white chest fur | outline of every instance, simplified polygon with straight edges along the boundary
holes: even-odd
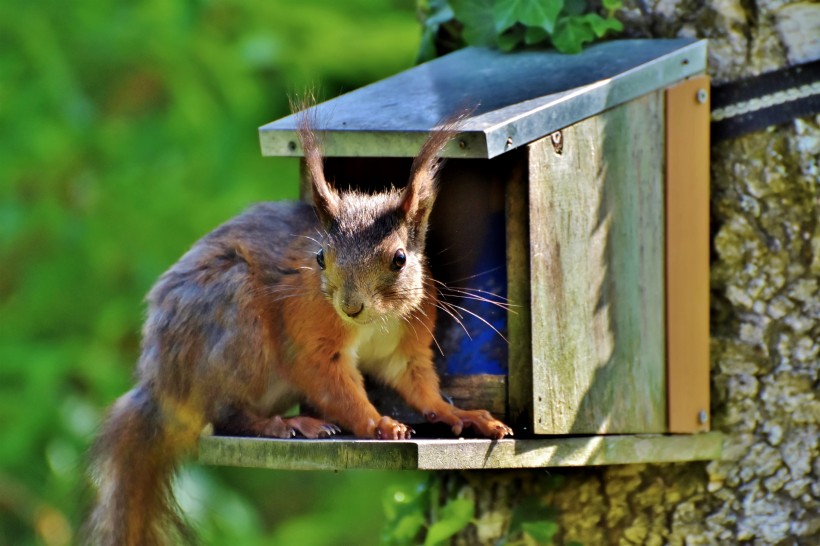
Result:
[[[347,348],[349,355],[361,370],[381,378],[387,382],[392,383],[399,378],[406,368],[408,359],[401,349],[401,341],[405,332],[400,319],[389,319],[385,322],[381,321],[355,327],[354,334]]]

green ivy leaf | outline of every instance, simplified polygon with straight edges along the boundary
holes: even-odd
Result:
[[[588,8],[588,4],[587,0],[565,0],[564,3],[563,14],[571,16],[574,15],[580,15],[586,12]],[[618,1],[620,0],[613,0]]]
[[[494,46],[497,41],[497,34],[493,12],[493,0],[450,0],[450,5],[456,18],[463,24],[463,38],[469,45],[486,46]]]
[[[453,19],[454,13],[451,7],[446,0],[433,0],[429,2],[429,11],[424,21],[426,25],[433,25],[437,26],[443,23],[445,23]]]
[[[555,24],[564,5],[564,0],[497,0],[493,9],[493,14],[496,31],[501,32],[511,27],[517,22],[530,26],[542,27],[549,32],[553,31]]]
[[[463,529],[470,523],[473,518],[474,510],[474,504],[472,500],[462,498],[449,501],[441,510],[440,515],[440,519],[429,528],[424,544],[424,546],[433,546],[451,537]]]
[[[541,27],[527,27],[524,36],[524,42],[528,45],[532,45],[537,44],[543,42],[549,38],[550,34],[546,30]]]
[[[583,16],[584,20],[588,23],[595,35],[599,38],[603,37],[609,30],[618,31],[623,30],[623,25],[619,20],[612,18],[604,18],[595,13],[589,13]]]
[[[523,532],[532,538],[539,544],[547,544],[551,543],[553,536],[558,532],[559,528],[555,522],[549,521],[541,521],[537,522],[530,522],[521,524]]]
[[[502,34],[498,38],[498,46],[501,51],[506,52],[511,51],[523,41],[525,37],[525,27],[521,26],[517,25]],[[534,28],[532,27],[526,27],[527,28]]]
[[[416,58],[416,64],[417,64],[434,59],[436,55],[436,51],[435,38],[438,31],[438,26],[432,28],[425,25],[423,29],[418,52]]]
[[[595,39],[595,35],[590,26],[583,16],[566,17],[559,21],[552,37],[552,41],[557,50],[564,53],[577,53],[581,51],[584,44]]]
[[[419,6],[422,13],[422,35],[416,59],[416,64],[434,59],[437,53],[436,46],[436,38],[441,25],[448,23],[454,19],[455,15],[447,0],[430,0],[426,7]]]

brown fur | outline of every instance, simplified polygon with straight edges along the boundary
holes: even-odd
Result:
[[[432,421],[448,423],[456,435],[469,425],[488,437],[501,438],[513,432],[486,412],[458,410],[441,399],[431,348],[437,302],[423,252],[427,220],[435,195],[435,174],[438,152],[451,136],[452,128],[433,134],[415,162],[407,189],[372,196],[334,191],[324,178],[318,140],[307,121],[299,129],[313,185],[314,206],[302,203],[269,203],[256,206],[202,238],[157,283],[150,292],[136,387],[117,401],[107,417],[94,449],[92,475],[98,487],[98,501],[88,524],[88,541],[96,546],[157,546],[191,538],[178,515],[171,493],[171,478],[180,458],[193,450],[202,427],[211,422],[217,432],[286,438],[298,433],[311,438],[334,435],[341,427],[362,438],[409,439],[412,430],[388,416],[382,416],[367,398],[361,369],[394,387],[403,398]],[[277,415],[304,399],[319,411],[320,419],[303,417],[284,419]],[[316,254],[321,249],[325,267],[321,268]],[[399,250],[407,259],[397,267]]]

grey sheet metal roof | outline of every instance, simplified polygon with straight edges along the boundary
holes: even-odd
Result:
[[[617,40],[588,46],[581,54],[569,55],[548,51],[524,51],[506,54],[483,48],[463,49],[323,103],[316,106],[319,129],[323,131],[323,149],[326,156],[412,157],[416,154],[427,133],[441,121],[466,108],[476,108],[461,124],[459,136],[443,152],[444,157],[467,157],[492,158],[588,117],[649,92],[666,87],[689,76],[704,72],[706,68],[706,41],[687,39]],[[295,139],[295,116],[289,116],[259,128],[262,153],[267,156],[299,156],[302,152]]]

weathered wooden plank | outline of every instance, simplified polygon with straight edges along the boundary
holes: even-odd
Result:
[[[505,420],[507,416],[507,375],[475,374],[473,375],[441,375],[441,392],[452,400],[453,405],[463,409],[485,409],[499,419]]]
[[[510,424],[517,429],[532,430],[532,415],[533,403],[530,299],[530,256],[528,186],[529,178],[525,166],[518,166],[507,181],[506,209],[508,297],[511,303],[517,306],[508,314],[508,335],[509,345],[508,368],[508,400]]]
[[[347,440],[335,439],[315,440],[297,439],[289,440],[209,436],[202,436],[199,443],[198,461],[203,464],[293,470],[382,469],[408,469],[417,468],[417,449],[412,442],[392,442],[373,440]]]
[[[545,434],[626,433],[664,432],[667,427],[665,394],[663,168],[664,144],[662,92],[654,92],[562,130],[560,143],[548,137],[530,145],[529,175],[531,303],[535,432]]]
[[[666,90],[666,214],[667,354],[669,431],[683,433],[709,430],[710,393],[709,386],[709,243],[710,123],[709,76],[698,76]]]
[[[198,461],[203,464],[297,470],[387,469],[398,470],[420,469],[424,470],[534,468],[694,461],[720,459],[722,449],[723,435],[714,432],[694,435],[646,435],[578,437],[495,441],[479,439],[426,439],[390,442],[386,441],[346,439],[320,440],[282,440],[207,436],[200,439]]]

